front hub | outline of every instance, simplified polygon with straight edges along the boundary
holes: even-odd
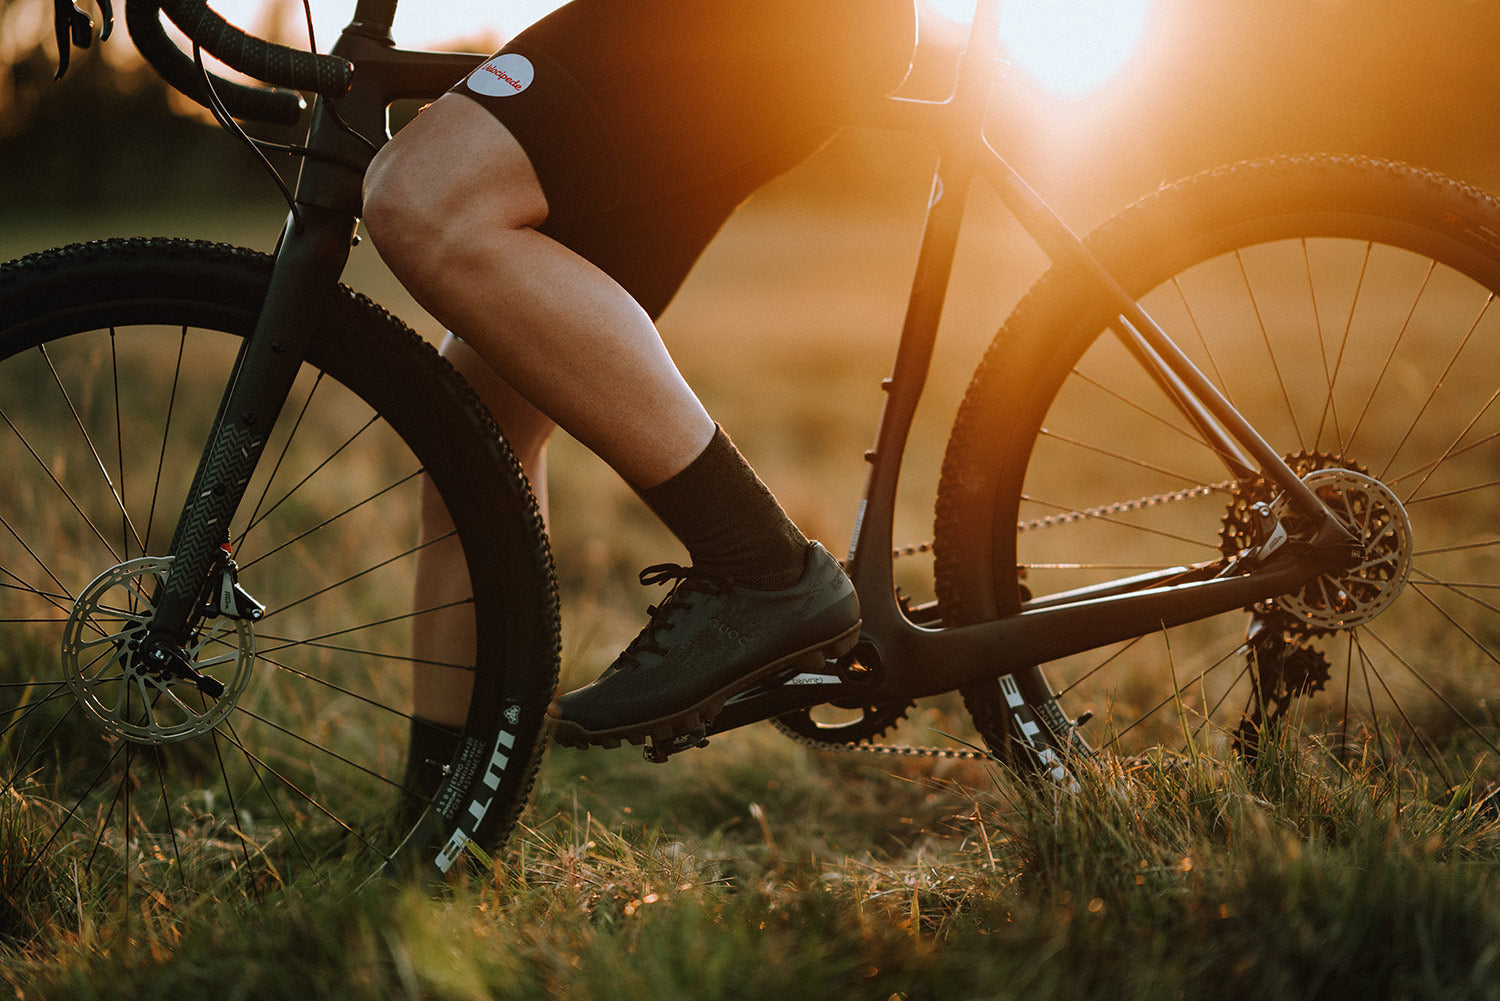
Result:
[[[188,645],[167,644],[148,633],[155,606],[152,600],[169,573],[171,558],[143,557],[118,564],[92,581],[77,598],[65,626],[61,658],[67,682],[82,709],[109,734],[139,743],[156,745],[185,740],[208,732],[229,715],[248,683],[254,660],[254,634],[247,620],[218,617],[203,621]]]

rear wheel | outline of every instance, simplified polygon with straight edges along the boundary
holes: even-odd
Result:
[[[65,872],[111,905],[154,906],[231,881],[244,889],[328,868],[370,873],[409,853],[447,867],[470,845],[493,846],[507,833],[535,775],[558,658],[557,588],[539,515],[520,469],[473,394],[425,342],[376,306],[344,289],[334,300],[229,533],[243,595],[228,594],[190,642],[185,670],[151,670],[138,652],[158,585],[172,572],[166,549],[233,363],[265,293],[271,261],[250,251],[182,241],[138,240],[60,249],[0,268],[0,463],[8,481],[0,499],[0,763],[7,900],[23,909]],[[414,675],[444,672],[474,692],[463,734],[435,760],[408,760]],[[457,571],[436,596],[413,590],[417,562],[447,560]],[[462,655],[435,664],[418,635],[423,629],[461,638]],[[436,509],[419,520],[423,492]]]
[[[1309,157],[1239,164],[1166,188],[1105,225],[1088,242],[1107,267],[1363,542],[1362,565],[1261,605],[1056,662],[1019,678],[1029,704],[1091,714],[1090,743],[1127,755],[1160,744],[1255,756],[1272,736],[1323,749],[1337,760],[1400,763],[1448,785],[1495,777],[1500,654],[1500,367],[1500,204],[1474,190],[1411,168],[1370,161]],[[976,372],[954,428],[944,463],[936,529],[937,587],[946,619],[970,623],[1017,611],[1033,599],[1156,569],[1229,559],[1264,542],[1262,505],[1284,517],[1279,493],[1257,477],[1236,479],[1109,330],[1107,308],[1065,269],[1055,269],[1017,308]],[[1011,721],[999,684],[968,689],[965,698],[991,746],[1008,747]]]

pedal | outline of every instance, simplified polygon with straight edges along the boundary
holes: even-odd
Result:
[[[659,742],[648,736],[643,752],[645,759],[653,763],[666,763],[672,755],[696,748],[707,746],[706,727],[701,725],[666,742]]]

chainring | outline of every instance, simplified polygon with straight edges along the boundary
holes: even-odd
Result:
[[[797,710],[773,718],[774,725],[788,735],[819,744],[840,745],[855,744],[879,738],[902,720],[915,703],[910,701],[902,703],[895,702],[852,707],[845,709],[823,706]],[[840,713],[839,719],[819,719],[818,713]]]

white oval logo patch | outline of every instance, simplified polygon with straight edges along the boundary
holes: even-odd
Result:
[[[512,96],[525,90],[531,83],[535,74],[533,64],[525,57],[516,53],[504,53],[490,59],[470,74],[466,81],[469,88],[477,93],[488,96]]]

